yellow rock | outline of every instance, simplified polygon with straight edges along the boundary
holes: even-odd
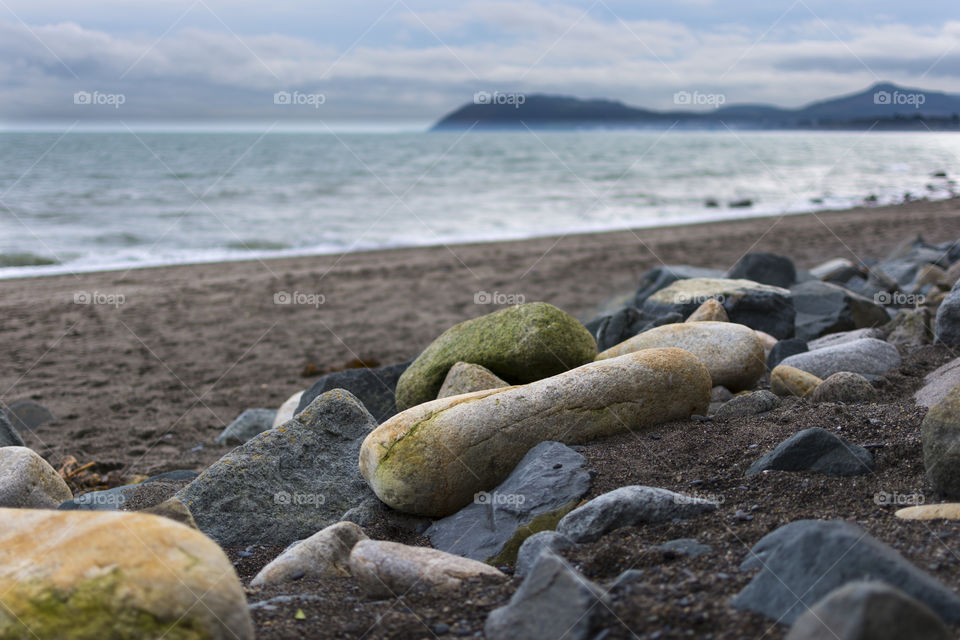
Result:
[[[805,397],[811,393],[822,383],[821,379],[800,369],[786,365],[778,365],[771,373],[771,388],[775,395]]]
[[[720,302],[715,299],[708,299],[687,318],[686,322],[714,321],[721,322],[729,322],[728,314]]]
[[[769,353],[779,340],[766,332],[760,331],[756,331],[757,336],[760,341],[766,355],[770,354]]]
[[[907,520],[923,520],[946,519],[955,520],[960,519],[960,503],[941,503],[943,504],[920,505],[900,509],[894,514],[899,518]]]

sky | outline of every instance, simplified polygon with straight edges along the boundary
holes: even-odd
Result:
[[[890,81],[910,87],[960,93],[960,9],[955,0],[907,2],[883,0],[672,0],[482,1],[355,0],[332,2],[189,0],[0,0],[0,121],[139,120],[378,122],[430,122],[472,99],[476,92],[544,93],[617,99],[635,106],[672,110],[677,91],[723,96],[724,103],[764,103],[793,108],[823,98],[862,90],[877,82]]]

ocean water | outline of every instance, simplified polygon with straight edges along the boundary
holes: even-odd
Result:
[[[0,277],[289,255],[300,255],[654,226],[851,207],[874,195],[878,204],[900,202],[906,197],[948,198],[956,191],[951,178],[960,172],[960,135],[947,133],[673,132],[614,131],[480,133],[434,133],[386,130],[359,132],[253,130],[232,131],[174,130],[0,131]],[[751,207],[731,208],[728,203],[751,199]]]

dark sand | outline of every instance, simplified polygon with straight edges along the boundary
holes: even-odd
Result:
[[[308,365],[320,373],[340,368],[356,358],[387,364],[411,358],[451,324],[500,308],[473,302],[478,291],[523,296],[526,301],[545,300],[584,318],[614,295],[633,290],[645,270],[663,263],[728,268],[744,253],[763,250],[791,256],[801,268],[834,257],[879,259],[900,242],[919,233],[932,242],[960,239],[960,202],[948,201],[807,215],[489,244],[393,250],[330,256],[175,267],[0,281],[0,331],[6,362],[0,373],[0,401],[36,400],[50,407],[61,419],[24,436],[28,444],[58,467],[69,455],[98,475],[80,475],[84,487],[115,485],[137,476],[177,469],[200,470],[230,449],[212,440],[243,408],[275,406],[316,379],[300,375]],[[796,518],[825,517],[853,519],[960,592],[960,528],[952,524],[899,523],[872,499],[877,491],[929,492],[920,461],[919,424],[923,414],[909,398],[923,375],[952,356],[946,349],[929,347],[909,356],[903,367],[879,382],[884,391],[879,403],[848,407],[795,403],[766,415],[722,423],[679,422],[657,429],[656,435],[615,437],[583,448],[597,474],[593,495],[630,483],[723,495],[725,501],[718,517],[679,524],[622,530],[567,554],[583,572],[601,583],[630,567],[643,569],[650,579],[616,596],[608,612],[611,637],[692,637],[737,638],[782,637],[784,630],[759,616],[731,611],[726,602],[750,579],[735,569],[751,545],[769,531]],[[473,587],[457,598],[420,597],[377,603],[364,601],[349,580],[301,583],[273,591],[248,593],[251,602],[280,593],[325,594],[324,600],[290,604],[255,615],[260,637],[364,637],[431,638],[443,625],[466,636],[480,630],[487,610],[503,603],[515,587]],[[744,480],[742,474],[751,461],[788,435],[808,426],[841,427],[849,440],[880,445],[876,475],[844,480],[807,474],[777,474]],[[691,560],[649,550],[648,546],[678,537],[695,537],[716,547],[715,554]],[[280,550],[256,549],[252,559],[232,554],[245,581]],[[273,304],[279,291],[325,296],[321,306]],[[77,292],[124,297],[120,306],[74,304]],[[755,516],[750,521],[736,518],[738,509]],[[308,619],[292,619],[300,607]]]

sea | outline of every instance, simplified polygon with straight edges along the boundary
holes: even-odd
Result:
[[[296,128],[254,124],[234,127],[167,125],[0,127],[0,278],[178,264],[350,252],[362,250],[526,238],[548,235],[686,224],[746,217],[762,217],[956,196],[960,164],[960,133],[688,131],[582,131],[440,132],[391,126]]]

